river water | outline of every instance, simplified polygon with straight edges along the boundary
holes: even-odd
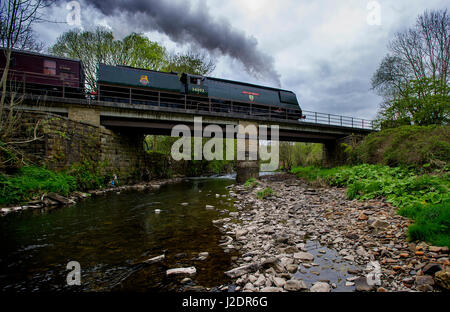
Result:
[[[167,269],[180,267],[195,266],[198,273],[193,276],[190,285],[199,285],[205,287],[214,287],[231,282],[223,273],[231,268],[232,253],[225,253],[219,245],[222,235],[211,221],[225,216],[223,210],[236,211],[225,187],[235,182],[230,176],[223,178],[210,178],[190,179],[179,183],[162,186],[159,190],[143,192],[131,191],[90,198],[73,205],[46,211],[25,211],[0,218],[1,247],[0,252],[0,291],[163,291],[180,289],[179,278],[164,275]],[[66,278],[69,272],[66,268],[68,261],[79,261],[81,268],[81,286],[67,286]],[[143,266],[142,261],[165,253],[166,259],[161,263]],[[209,252],[209,257],[205,260],[196,260],[199,252]],[[205,209],[205,205],[214,205],[216,210]],[[154,213],[157,208],[161,213]]]

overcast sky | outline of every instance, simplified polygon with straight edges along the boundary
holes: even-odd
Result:
[[[396,0],[388,1],[350,0],[346,1],[328,0],[200,0],[186,1],[164,0],[137,1],[133,15],[123,15],[124,8],[132,7],[133,0],[99,1],[80,0],[81,26],[84,30],[99,24],[111,28],[119,39],[132,31],[144,32],[151,40],[158,42],[170,50],[177,51],[186,50],[189,41],[208,48],[217,61],[217,66],[211,76],[277,87],[277,79],[283,88],[294,91],[303,110],[323,112],[370,119],[375,117],[381,99],[370,88],[370,78],[387,52],[387,45],[395,32],[402,31],[414,25],[416,17],[427,9],[446,8],[447,0]],[[61,33],[77,26],[60,23],[45,23],[37,26],[36,31],[47,47],[52,45]],[[69,1],[60,0],[45,12],[49,19],[65,22],[69,10],[65,7]],[[260,67],[261,73],[252,74]],[[221,37],[225,29],[228,35]],[[209,35],[209,40],[202,40]],[[259,58],[253,62],[252,57]],[[217,44],[217,49],[212,48]]]

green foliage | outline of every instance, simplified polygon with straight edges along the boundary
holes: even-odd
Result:
[[[67,173],[75,178],[77,183],[77,190],[83,190],[96,189],[105,186],[112,178],[112,173],[105,172],[106,162],[100,162],[84,161],[84,162],[72,164],[70,168],[67,171]]]
[[[411,240],[428,241],[435,245],[446,246],[450,246],[450,201],[448,197],[446,200],[439,204],[423,205],[425,204],[416,204],[398,209],[398,213],[401,215],[416,220],[408,229],[408,235]]]
[[[0,204],[17,203],[30,200],[37,195],[48,192],[55,192],[64,195],[66,195],[77,188],[77,183],[75,178],[65,173],[56,173],[50,170],[43,168],[30,166],[20,168],[17,174],[13,176],[7,176],[0,173]]]
[[[207,56],[203,53],[195,51],[189,51],[186,53],[170,53],[161,45],[148,39],[144,34],[132,33],[120,40],[115,38],[112,31],[102,27],[98,27],[92,30],[70,30],[59,36],[56,42],[49,50],[50,53],[59,56],[75,58],[80,59],[83,63],[85,71],[87,88],[90,90],[96,90],[97,67],[99,62],[109,65],[122,65],[153,70],[164,71],[176,71],[180,73],[184,72],[193,74],[206,75],[212,72],[215,67],[215,61]]]
[[[407,166],[411,166],[417,169],[422,168],[427,164],[428,170],[439,168],[443,168],[450,160],[450,126],[432,126],[403,126],[396,128],[387,129],[377,132],[372,133],[365,138],[354,150],[352,155],[356,162],[364,163],[379,164],[394,166],[402,165]]]
[[[289,171],[291,168],[299,166],[319,166],[322,161],[322,144],[316,143],[302,143],[280,142],[279,148],[280,168],[284,168]]]
[[[257,198],[259,199],[263,199],[270,196],[274,195],[273,189],[269,187],[267,188],[263,189],[265,190],[259,191],[257,193]]]
[[[110,65],[124,65],[155,70],[159,70],[165,65],[166,59],[166,52],[164,48],[141,34],[132,33],[121,40],[115,39],[112,31],[102,27],[98,27],[93,30],[70,30],[59,36],[55,44],[48,51],[54,55],[79,59],[83,62],[86,78],[87,87],[91,90],[96,90],[97,69],[98,63],[102,63]]]
[[[365,200],[377,198],[384,198],[395,206],[399,208],[398,213],[416,220],[416,221],[409,229],[410,238],[414,240],[419,239],[428,241],[438,244],[448,243],[450,239],[448,233],[450,198],[448,192],[450,185],[450,176],[448,172],[442,172],[438,175],[418,175],[416,171],[402,167],[391,168],[387,166],[363,164],[351,167],[346,166],[329,169],[324,169],[312,167],[300,168],[295,168],[291,171],[301,177],[311,180],[320,178],[326,181],[332,186],[347,187],[347,198]]]
[[[297,175],[298,177],[311,181],[318,179],[324,179],[327,177],[340,170],[339,168],[331,168],[329,169],[325,168],[321,168],[313,166],[308,166],[306,167],[299,167],[293,168],[290,172]]]
[[[206,53],[201,53],[190,50],[186,54],[182,54],[176,53],[177,54],[168,55],[166,65],[163,70],[169,72],[171,71],[180,73],[186,73],[198,75],[207,75],[211,73],[215,68],[215,61],[212,59],[207,57]]]
[[[403,92],[394,98],[382,112],[381,119],[387,121],[393,121],[400,120],[403,122],[407,120],[411,121],[416,125],[448,124],[450,120],[450,87],[445,83],[440,80],[426,77],[416,80],[410,80],[402,85]]]
[[[258,186],[258,182],[255,178],[251,178],[247,180],[244,184],[245,187],[248,188],[252,188],[256,186],[257,184]]]
[[[73,164],[67,171],[61,172],[54,172],[43,167],[25,166],[20,168],[16,174],[10,175],[0,174],[0,204],[8,204],[25,202],[49,192],[54,192],[66,196],[71,192],[78,190],[86,190],[99,188],[106,185],[112,177],[109,173],[105,172],[104,168],[106,163],[87,162]]]

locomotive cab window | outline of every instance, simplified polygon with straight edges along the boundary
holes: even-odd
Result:
[[[56,61],[48,60],[44,60],[43,71],[44,74],[49,75],[56,75]]]
[[[201,85],[201,79],[194,77],[190,77],[190,84]]]

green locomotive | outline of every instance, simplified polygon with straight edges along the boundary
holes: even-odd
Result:
[[[122,66],[115,66],[99,64],[97,76],[98,98],[103,101],[147,105],[169,108],[173,109],[205,111],[224,113],[240,115],[245,114],[262,117],[296,120],[303,118],[295,93],[285,90],[235,81],[196,75],[161,72]]]

